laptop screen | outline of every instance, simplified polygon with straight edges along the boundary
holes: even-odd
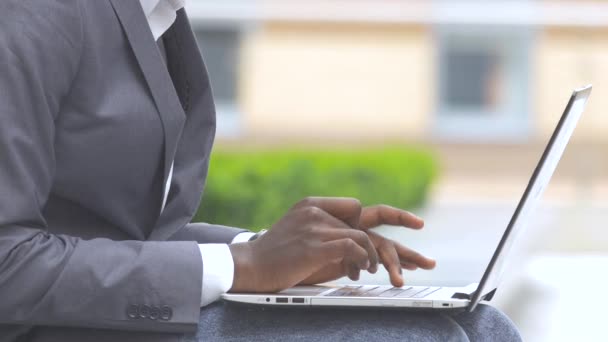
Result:
[[[514,242],[524,229],[528,219],[529,214],[535,210],[560,160],[571,137],[582,114],[591,91],[591,85],[580,89],[575,90],[541,158],[501,240],[486,270],[469,308],[472,311],[484,295],[496,289],[504,270],[504,263]]]

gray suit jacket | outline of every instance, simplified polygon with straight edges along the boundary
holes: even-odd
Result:
[[[229,242],[241,229],[189,223],[198,206],[205,181],[215,129],[215,113],[208,77],[185,13],[180,11],[176,22],[164,37],[169,62],[165,64],[150,31],[138,0],[1,0],[0,9],[0,341],[22,340],[43,341],[165,341],[177,338],[177,333],[193,332],[198,324],[203,266],[196,243]],[[175,163],[172,186],[165,209],[161,212],[163,189],[173,159]]]

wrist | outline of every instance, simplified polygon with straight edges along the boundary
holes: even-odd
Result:
[[[253,256],[252,243],[237,243],[229,245],[229,247],[234,263],[234,274],[232,286],[228,292],[250,292],[256,288],[255,273],[253,263]]]

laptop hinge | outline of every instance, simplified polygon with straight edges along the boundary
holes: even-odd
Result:
[[[471,300],[474,296],[476,292],[476,289],[475,291],[469,292],[458,292],[453,295],[452,298],[455,299]],[[488,301],[492,300],[493,296],[495,295],[496,289],[496,288],[491,291],[485,294],[481,299],[481,300]]]

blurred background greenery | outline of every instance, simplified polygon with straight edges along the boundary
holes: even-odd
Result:
[[[383,203],[402,208],[420,208],[426,200],[430,186],[437,173],[437,165],[434,156],[427,150],[408,147],[387,147],[383,148],[347,149],[274,149],[242,150],[220,149],[213,152],[205,193],[199,210],[194,221],[204,221],[256,230],[270,227],[297,201],[308,196],[333,196],[358,198],[365,206]]]

